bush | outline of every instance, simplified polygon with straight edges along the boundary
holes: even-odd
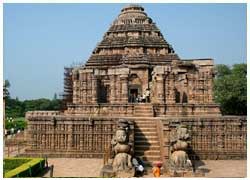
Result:
[[[17,159],[7,158],[9,159],[4,159],[4,173],[5,173],[18,167],[19,166],[20,166],[25,163],[26,163],[32,159]]]
[[[43,170],[45,166],[45,159],[43,158],[7,158],[5,159],[4,160],[4,171],[6,171],[7,171],[6,173],[4,175],[5,178],[20,177],[33,177],[35,176]],[[10,168],[11,166],[15,168],[13,169],[8,171],[6,168],[6,162],[8,162],[7,164],[9,164],[8,167]],[[10,165],[11,163],[16,165],[14,165]],[[16,166],[18,165],[19,163],[19,166]]]

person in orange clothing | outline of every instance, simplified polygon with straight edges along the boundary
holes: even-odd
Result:
[[[158,161],[154,163],[154,167],[152,169],[154,177],[160,177],[160,174],[161,170],[160,169],[162,165],[162,162]]]
[[[156,167],[153,167],[152,171],[153,169],[153,172],[154,177],[160,177],[160,168],[158,166],[154,166]]]

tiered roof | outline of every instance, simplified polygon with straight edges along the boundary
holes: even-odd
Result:
[[[129,5],[123,8],[120,13],[104,36],[102,41],[98,44],[84,67],[95,67],[100,66],[104,67],[108,66],[115,66],[125,64],[133,65],[140,64],[152,65],[166,63],[175,59],[179,60],[178,55],[174,53],[172,46],[166,41],[160,31],[150,17],[144,12],[144,8],[141,6],[132,4],[134,5]]]

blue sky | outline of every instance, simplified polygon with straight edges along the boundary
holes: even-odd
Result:
[[[83,63],[87,60],[91,53],[120,11],[124,4],[4,4],[4,72],[4,79],[8,79],[11,84],[10,92],[12,97],[17,97],[21,99],[53,98],[54,93],[58,93],[63,92],[63,68],[70,65],[74,62]],[[165,38],[174,48],[177,54],[183,59],[200,58],[213,58],[216,64],[226,64],[231,65],[237,63],[242,63],[246,62],[246,4],[154,4],[142,4],[146,12],[150,16],[160,29]]]

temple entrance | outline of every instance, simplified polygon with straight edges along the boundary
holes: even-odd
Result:
[[[101,80],[98,80],[97,83],[98,88],[97,89],[97,102],[100,103],[109,103],[109,98],[110,94],[109,85],[105,85]]]
[[[140,85],[130,85],[129,88],[129,101],[130,103],[134,103],[137,102],[138,97],[140,94],[141,93],[141,89]]]
[[[129,92],[129,102],[133,103],[136,102],[136,98],[138,95],[138,89],[130,89]]]

